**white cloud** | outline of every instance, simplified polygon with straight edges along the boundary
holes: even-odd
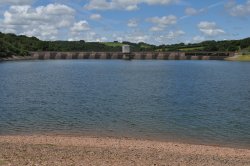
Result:
[[[201,9],[197,9],[189,7],[185,9],[185,14],[189,16],[196,15],[205,11],[205,9],[203,8]]]
[[[193,38],[193,42],[196,43],[197,43],[201,42],[205,40],[205,37],[203,36],[194,36]]]
[[[202,13],[207,12],[211,9],[212,9],[224,4],[224,2],[217,2],[215,3],[214,3],[210,5],[203,8],[197,9],[196,9],[192,7],[188,7],[185,9],[185,13],[186,15],[181,17],[180,19],[185,19],[190,17],[191,16],[197,15]]]
[[[92,14],[91,16],[90,14],[90,19],[93,20],[99,20],[103,17],[99,14]]]
[[[156,26],[152,27],[151,26],[150,31],[158,32],[156,31],[163,31],[164,29],[164,27]]]
[[[138,29],[127,32],[125,34],[120,32],[115,32],[111,37],[113,40],[122,42],[123,41],[128,41],[137,43],[140,42],[144,42],[146,43],[159,45],[162,44],[168,44],[179,43],[183,41],[183,38],[186,33],[184,31],[180,30],[176,30],[170,31],[166,33],[162,32],[158,33],[145,31]]]
[[[177,3],[181,0],[90,0],[89,3],[84,6],[86,9],[91,10],[128,10],[126,11],[136,10],[139,8],[138,5],[144,3],[150,5],[158,5],[156,4],[163,5],[167,5],[173,3]]]
[[[177,20],[176,16],[172,15],[168,15],[170,16],[156,17],[148,18],[148,21],[156,24],[163,25],[163,26],[168,25],[174,24],[178,21]]]
[[[84,20],[74,23],[73,27],[71,28],[71,32],[74,33],[78,33],[84,31],[86,31],[90,29],[88,22],[85,20]]]
[[[3,24],[0,24],[0,31],[4,33],[17,33],[17,31],[16,31],[14,26],[12,26],[8,25],[8,26]],[[0,22],[1,23],[1,20]]]
[[[167,5],[173,3],[177,3],[181,1],[179,0],[141,0],[141,2],[144,2],[151,5],[159,4],[163,5]]]
[[[138,25],[138,21],[135,19],[130,19],[127,24],[128,27],[137,27]]]
[[[88,31],[88,33],[79,33],[79,34],[74,36],[74,35],[69,38],[68,40],[71,41],[84,40],[90,42],[106,42],[108,39],[104,36],[102,36],[93,31]]]
[[[138,34],[130,34],[122,39],[124,39],[124,41],[131,41],[136,43],[143,42],[147,42],[145,43],[149,42],[150,36],[149,35],[141,34],[142,35]]]
[[[198,25],[199,30],[205,35],[210,36],[216,36],[218,35],[225,34],[225,31],[217,27],[217,26],[215,22],[211,22],[203,21],[204,22],[200,22]]]
[[[30,36],[35,36],[41,39],[50,39],[54,38],[58,33],[59,29],[65,28],[70,26],[74,20],[75,10],[65,5],[59,4],[49,4],[46,6],[41,6],[34,8],[28,5],[20,6],[11,6],[8,10],[4,12],[3,20],[0,20],[0,30],[4,32],[12,31],[13,32]]]
[[[139,7],[137,7],[137,3],[136,2],[132,0],[124,1],[114,0],[110,1],[104,0],[90,0],[89,4],[86,4],[84,7],[89,10],[110,10],[114,9],[129,10],[135,10]]]
[[[56,39],[56,37],[58,33],[58,29],[51,25],[41,25],[37,28],[33,28],[22,33],[21,34],[29,36],[39,36],[40,38],[52,40]]]
[[[27,5],[32,4],[33,0],[0,0],[0,5]]]
[[[177,22],[177,17],[173,15],[168,15],[170,16],[156,17],[148,18],[147,21],[152,23],[155,24],[157,24],[150,29],[152,31],[160,31],[164,30],[167,26],[176,24]]]
[[[129,41],[135,43],[144,42],[149,43],[151,42],[152,44],[151,35],[140,30],[132,30],[134,31],[125,32],[127,33],[119,32],[114,32],[111,37],[114,41],[118,41],[120,42],[125,41]]]
[[[185,13],[188,15],[196,15],[198,12],[196,9],[188,7],[188,8],[185,9]]]
[[[155,43],[158,44],[164,44],[168,43],[169,44],[178,43],[182,41],[181,39],[182,39],[181,37],[185,35],[185,32],[181,30],[178,30],[174,31],[169,31],[168,33],[164,34],[161,33],[160,35],[154,35],[156,36],[152,37],[151,41],[152,40],[154,41],[154,45]]]
[[[26,5],[27,6],[11,6],[9,10],[4,13],[4,23],[10,25],[27,25],[43,23],[51,23],[55,24],[55,21],[59,27],[65,26],[69,25],[70,19],[69,21],[69,17],[71,18],[74,14],[74,10],[71,8],[65,5],[55,4],[50,4],[46,6],[41,6],[34,9],[30,6]],[[61,15],[65,15],[62,19]]]
[[[170,31],[166,36],[166,38],[171,40],[174,39],[175,39],[181,36],[185,35],[185,32],[181,30],[176,30],[178,31]]]
[[[245,4],[238,4],[234,1],[232,0],[228,2],[225,6],[226,10],[228,11],[231,16],[249,16],[250,14],[250,0],[247,0]]]

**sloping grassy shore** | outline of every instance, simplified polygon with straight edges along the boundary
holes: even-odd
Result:
[[[219,166],[224,165],[231,166],[250,166],[250,150],[244,149],[238,149],[217,147],[200,145],[194,145],[165,142],[161,142],[141,140],[123,139],[103,138],[81,137],[44,136],[0,136],[0,165],[48,165],[66,165],[127,165],[169,165],[173,166],[178,165],[201,165],[205,166],[208,165]]]
[[[250,61],[250,55],[237,55],[239,56],[229,57],[231,58],[227,58],[224,60],[233,61]]]
[[[29,56],[12,56],[8,57],[2,58],[0,56],[0,62],[3,61],[12,61],[27,60],[35,60],[33,57]]]

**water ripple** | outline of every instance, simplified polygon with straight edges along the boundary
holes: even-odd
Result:
[[[208,144],[215,144],[250,147],[250,77],[249,73],[250,69],[249,63],[236,63],[217,61],[133,61],[129,62],[123,61],[49,61],[9,62],[0,64],[0,134],[52,133],[75,134],[85,135],[90,134],[109,136],[118,136],[159,139],[188,140]]]

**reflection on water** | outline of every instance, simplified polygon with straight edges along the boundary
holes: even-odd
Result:
[[[156,139],[192,140],[198,143],[243,146],[250,147],[250,63],[244,63],[217,61],[111,61],[80,60],[63,61],[29,61],[0,63],[0,134],[22,134],[53,133],[84,135],[119,136]]]

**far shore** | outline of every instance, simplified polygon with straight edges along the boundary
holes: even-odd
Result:
[[[115,138],[95,137],[77,136],[79,137],[59,136],[33,135],[29,136],[0,136],[0,166],[9,165],[89,165],[172,165],[201,165],[206,166],[210,165],[227,166],[250,166],[250,149],[242,149],[222,147],[199,145],[184,144],[180,143],[143,140],[122,138],[119,139]]]

